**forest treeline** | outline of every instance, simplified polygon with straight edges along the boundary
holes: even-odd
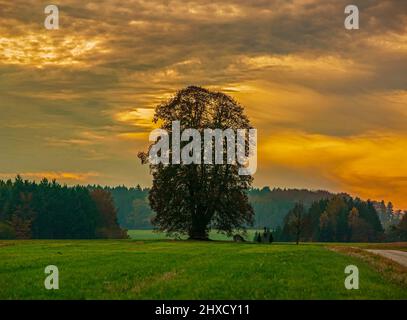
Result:
[[[294,208],[296,203],[302,203],[307,211],[315,202],[322,200],[328,200],[336,195],[327,191],[319,190],[314,191],[305,189],[288,189],[263,187],[265,188],[252,188],[248,193],[249,200],[255,212],[255,221],[253,227],[261,229],[266,226],[274,230],[279,226],[282,227],[284,223],[284,219],[289,211]],[[118,211],[118,220],[121,226],[127,229],[151,229],[153,227],[150,221],[153,214],[148,202],[149,188],[142,188],[138,186],[130,188],[124,186],[114,187],[105,187],[104,190],[109,191],[112,195]],[[383,228],[387,229],[399,223],[403,213],[399,210],[394,210],[393,206],[391,202],[385,204],[385,202],[369,201],[376,211]],[[340,196],[347,198],[348,194],[337,194]],[[95,188],[95,185],[90,188]]]
[[[248,193],[249,200],[255,212],[255,220],[253,228],[263,228],[263,226],[267,226],[273,229],[283,224],[284,218],[289,210],[293,208],[295,203],[300,201],[309,206],[315,201],[331,197],[334,195],[326,191],[313,191],[302,189],[284,189],[276,188],[271,190],[268,186],[261,189],[253,188]],[[154,214],[149,205],[148,200],[149,188],[141,188],[138,184],[136,187],[129,188],[124,186],[112,187],[105,187],[104,190],[111,192],[118,211],[118,220],[121,226],[127,229],[152,229],[151,219]]]
[[[290,210],[284,219],[284,225],[276,229],[274,237],[277,241],[297,241],[332,242],[371,242],[394,241],[407,241],[407,214],[399,215],[389,211],[392,207],[390,202],[386,208],[383,202],[379,203],[370,201],[365,201],[345,195],[336,195],[328,199],[324,199],[314,202],[308,209],[301,203],[296,203],[293,209]],[[382,220],[388,223],[390,219],[393,219],[394,224],[389,225],[384,229],[378,213],[381,210],[386,210]]]
[[[92,188],[80,186],[70,187],[61,185],[54,181],[50,182],[45,178],[39,183],[27,181],[18,176],[14,181],[0,181],[0,238],[7,239],[83,239],[106,238],[127,238],[127,232],[120,227],[117,220],[117,211],[110,192],[101,188]]]
[[[278,227],[275,233],[276,240],[283,241],[300,241],[345,242],[375,242],[383,240],[384,230],[372,202],[338,195],[329,199],[325,199],[314,202],[307,211],[306,207],[301,203],[297,203],[292,210],[289,211],[284,220],[283,227]]]
[[[67,187],[44,179],[39,183],[29,182],[18,177],[13,181],[0,181],[0,238],[35,239],[61,239],[122,238],[126,237],[125,229],[152,229],[151,219],[154,215],[148,203],[149,189],[138,186],[130,188],[123,186],[114,187],[86,186]],[[265,187],[261,189],[253,188],[248,192],[249,200],[255,212],[255,220],[253,228],[260,229],[267,227],[272,230],[276,241],[295,241],[296,235],[293,216],[298,215],[298,207],[301,206],[300,241],[379,241],[383,240],[402,241],[406,222],[402,223],[403,212],[394,210],[391,203],[368,201],[352,198],[345,194],[333,194],[323,190],[312,191],[304,189],[286,189]]]
[[[286,189],[265,187],[261,189],[253,188],[248,192],[249,200],[255,212],[255,220],[253,228],[260,229],[266,227],[272,230],[276,241],[295,241],[296,235],[293,231],[292,222],[293,210],[300,205],[302,208],[300,240],[309,241],[336,241],[340,242],[349,241],[404,241],[406,231],[404,230],[406,222],[402,221],[403,212],[394,209],[391,202],[363,201],[357,198],[353,198],[346,194],[335,194],[321,190],[314,191],[303,189]],[[122,186],[111,188],[106,186],[105,190],[111,192],[118,209],[118,218],[120,225],[128,229],[152,229],[151,220],[153,214],[148,203],[148,197],[149,189],[140,187],[130,188]],[[404,213],[404,221],[407,219],[407,215]]]

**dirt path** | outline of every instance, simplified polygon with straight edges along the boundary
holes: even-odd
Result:
[[[387,258],[392,260],[406,267],[407,267],[407,252],[403,251],[395,250],[366,250],[369,252],[380,255]]]

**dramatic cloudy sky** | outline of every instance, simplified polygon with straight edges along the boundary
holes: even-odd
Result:
[[[259,167],[255,177],[255,185],[320,189],[343,191],[366,198],[391,200],[400,208],[407,208],[407,2],[403,0],[328,1],[304,0],[269,0],[159,1],[151,0],[103,1],[53,1],[60,9],[60,29],[52,31],[44,29],[44,8],[50,1],[0,1],[0,178],[12,177],[18,173],[32,180],[45,176],[67,183],[134,184],[150,185],[151,181],[147,168],[141,166],[136,156],[137,151],[145,149],[154,106],[171,96],[177,89],[193,84],[227,92],[244,105],[259,135]],[[350,31],[344,29],[344,7],[350,3],[358,5],[360,12],[360,30]]]

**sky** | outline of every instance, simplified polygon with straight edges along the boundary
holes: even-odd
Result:
[[[0,1],[0,179],[12,178],[19,174],[28,179],[54,178],[68,184],[136,185],[151,186],[148,167],[141,165],[136,153],[147,149],[149,132],[154,128],[152,121],[155,106],[169,99],[177,91],[188,85],[197,85],[227,93],[243,105],[253,125],[258,131],[258,169],[254,177],[254,186],[319,189],[347,193],[367,199],[392,201],[397,208],[407,209],[407,2],[402,0],[345,0],[261,0],[167,1],[145,0],[115,1],[52,1],[59,9],[59,30],[47,30],[44,26],[46,1]],[[344,7],[350,3],[358,6],[360,14],[360,30],[346,30]]]

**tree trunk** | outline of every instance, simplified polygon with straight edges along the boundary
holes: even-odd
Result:
[[[189,239],[194,240],[209,240],[208,236],[206,219],[205,219],[199,215],[198,216],[192,219],[192,227],[190,231],[189,232]]]
[[[209,240],[208,235],[205,230],[191,230],[189,233],[189,239],[192,240],[201,240],[205,241]]]

